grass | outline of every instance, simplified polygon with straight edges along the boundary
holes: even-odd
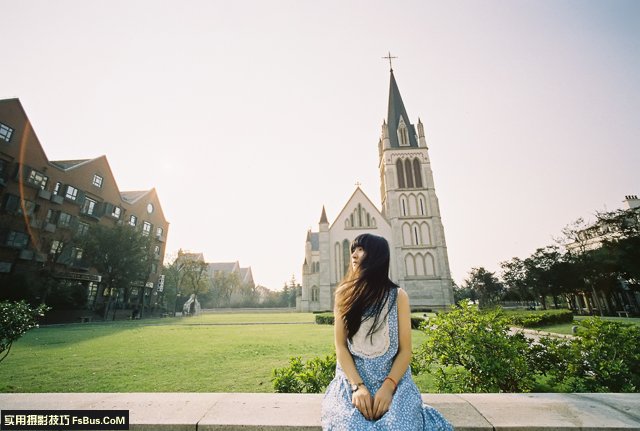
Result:
[[[312,314],[296,313],[207,314],[192,318],[170,318],[135,321],[49,326],[31,330],[15,343],[9,355],[0,365],[0,392],[272,392],[271,373],[273,368],[287,366],[289,356],[301,356],[304,360],[333,353],[333,327],[329,325],[314,325]],[[422,343],[425,334],[413,330],[414,347]],[[419,376],[420,390],[427,391],[428,376]]]

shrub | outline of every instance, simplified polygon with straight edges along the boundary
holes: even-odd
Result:
[[[8,301],[4,301],[0,303],[0,354],[5,353],[0,359],[0,361],[5,359],[9,353],[13,342],[20,338],[23,334],[34,327],[37,327],[37,319],[42,316],[49,309],[44,304],[34,308],[30,307],[25,301],[14,302]]]
[[[566,350],[566,354],[563,365],[552,370],[553,377],[573,392],[636,392],[640,390],[640,327],[617,322],[605,321],[597,317],[593,317],[580,322],[579,336],[575,337]]]
[[[291,357],[289,360],[289,367],[277,368],[272,371],[272,381],[275,392],[282,393],[322,393],[334,377],[336,365],[336,357],[335,353],[322,358],[318,357],[312,359],[305,363],[300,357]]]
[[[565,323],[571,323],[573,320],[573,313],[569,310],[547,310],[543,311],[505,311],[504,313],[513,325],[530,328]]]
[[[467,301],[461,301],[458,308],[452,307],[451,311],[429,319],[421,326],[428,338],[414,356],[412,367],[417,368],[416,372],[430,372],[435,374],[436,388],[440,392],[529,392],[533,385],[533,372],[529,366],[528,357],[529,341],[521,334],[509,334],[510,323],[499,310],[481,312]]]
[[[315,316],[315,320],[316,324],[324,324],[333,325],[334,323],[334,317],[333,313],[329,312],[325,312],[325,313],[316,314]]]

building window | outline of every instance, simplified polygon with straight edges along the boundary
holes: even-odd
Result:
[[[416,188],[422,188],[422,179],[420,161],[416,157],[413,161],[414,174],[415,180],[415,184]]]
[[[405,171],[407,184],[407,188],[414,188],[414,184],[412,172],[412,166],[411,162],[409,159],[405,160]]]
[[[311,301],[315,302],[319,301],[319,291],[318,287],[314,285],[311,290]]]
[[[153,262],[151,264],[151,272],[152,274],[156,274],[157,272],[157,264]]]
[[[122,210],[120,207],[116,206],[114,206],[112,211],[111,216],[117,219],[119,219],[121,215],[122,211]]]
[[[37,171],[32,169],[29,174],[27,178],[27,183],[33,186],[40,188],[44,190],[46,186],[48,179],[48,177],[41,173]]]
[[[67,213],[62,212],[59,214],[58,221],[58,227],[65,228],[66,228],[70,227],[71,223],[72,217],[71,215]]]
[[[36,205],[34,201],[24,200],[17,210],[17,213],[21,215],[25,215],[30,216],[34,213]]]
[[[70,185],[68,185],[66,190],[65,197],[66,198],[70,200],[74,201],[77,199],[78,193],[78,189]]]
[[[103,179],[103,177],[97,174],[94,174],[92,182],[93,185],[100,188],[102,187]]]
[[[56,240],[52,240],[51,245],[49,253],[54,256],[59,254],[62,252],[64,243],[62,241]]]
[[[156,232],[156,237],[158,238],[162,238],[163,234],[163,228],[161,227],[157,227]]]
[[[402,160],[398,159],[396,163],[397,174],[398,180],[398,187],[400,188],[404,188],[406,187],[405,183],[405,179],[403,163]]]
[[[73,260],[78,261],[79,261],[82,259],[83,253],[83,249],[75,247],[72,250],[72,256]]]
[[[409,146],[410,144],[408,132],[406,125],[403,118],[401,116],[398,128],[398,136],[400,143],[399,141],[400,146]]]
[[[22,249],[26,247],[28,243],[29,236],[25,232],[10,231],[7,237],[6,242],[6,246],[11,247]]]
[[[81,212],[84,214],[89,215],[93,215],[95,211],[97,203],[95,200],[89,198],[85,198],[85,199],[82,206]]]
[[[152,226],[150,222],[144,221],[143,224],[143,232],[142,230],[143,235],[147,236],[150,235],[151,229],[152,231]]]
[[[7,142],[10,142],[13,131],[13,129],[8,126],[4,124],[0,123],[0,139],[1,139]]]
[[[82,236],[86,235],[89,229],[89,224],[81,222],[78,225],[77,231],[76,232],[78,236]]]
[[[61,182],[56,182],[53,192],[54,195],[59,195],[60,193],[61,188],[62,184]]]
[[[137,222],[137,217],[135,215],[131,215],[129,219],[129,224],[134,227],[136,226]]]
[[[160,246],[156,245],[154,248],[154,255],[157,259],[160,255]]]

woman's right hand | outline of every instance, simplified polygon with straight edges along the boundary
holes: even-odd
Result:
[[[361,385],[358,390],[352,393],[352,403],[362,414],[365,418],[372,421],[374,416],[373,411],[373,400],[370,393],[365,385]]]

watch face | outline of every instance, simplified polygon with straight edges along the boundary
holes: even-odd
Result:
[[[351,387],[352,392],[358,391],[357,390],[359,386],[356,384],[352,384]]]

